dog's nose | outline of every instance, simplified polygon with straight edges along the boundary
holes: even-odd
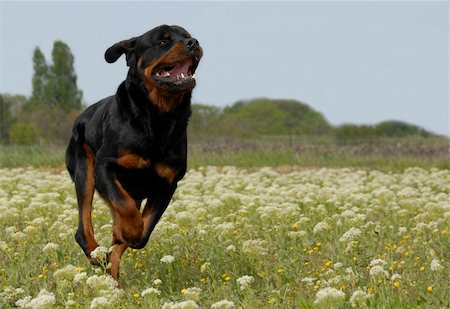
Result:
[[[187,38],[189,39],[185,39],[184,43],[186,48],[190,50],[193,50],[198,48],[199,46],[199,42],[194,38]]]

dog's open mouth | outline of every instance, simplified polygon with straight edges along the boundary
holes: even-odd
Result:
[[[177,85],[186,84],[195,81],[195,65],[191,59],[187,59],[173,64],[164,64],[157,67],[153,74],[154,79],[159,82],[173,84]]]

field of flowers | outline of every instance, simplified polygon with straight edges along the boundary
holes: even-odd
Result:
[[[34,169],[0,169],[0,308],[19,307],[30,308],[57,307],[80,308],[254,308],[448,308],[450,304],[449,294],[450,246],[450,170],[410,168],[402,172],[382,172],[373,170],[265,168],[252,170],[229,167],[205,167],[189,171],[180,185],[171,203],[144,250],[126,250],[121,267],[121,281],[125,289],[119,289],[103,268],[92,268],[74,239],[77,222],[76,198],[68,174]],[[94,228],[103,250],[109,250],[111,223],[108,207],[96,197],[93,212]]]

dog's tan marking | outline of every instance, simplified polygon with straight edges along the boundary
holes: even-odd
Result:
[[[125,168],[133,168],[137,169],[146,168],[150,166],[151,164],[150,160],[143,159],[141,156],[134,154],[124,154],[117,159],[117,164]]]
[[[169,184],[172,184],[174,180],[178,173],[178,169],[174,167],[165,164],[159,163],[157,163],[154,168],[154,169],[158,176],[167,180]]]
[[[94,192],[95,185],[94,166],[94,157],[88,145],[83,143],[83,148],[85,152],[86,156],[86,179],[84,191],[84,195],[82,209],[82,217],[83,231],[86,238],[86,245],[88,253],[92,252],[98,245],[95,239],[92,224],[91,214],[92,210],[92,204]]]

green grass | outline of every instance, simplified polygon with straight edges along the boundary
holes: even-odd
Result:
[[[290,146],[286,137],[275,139],[269,137],[259,140],[238,140],[224,141],[219,139],[208,142],[194,142],[190,145],[188,157],[188,168],[195,168],[206,166],[229,166],[246,167],[281,166],[324,167],[351,167],[401,171],[411,166],[446,169],[450,168],[448,140],[443,138],[435,139],[421,139],[381,140],[375,143],[337,144],[328,139],[322,139],[316,140],[308,139]],[[0,167],[28,167],[64,169],[64,154],[65,148],[61,146],[0,146]]]
[[[9,146],[0,145],[0,167],[25,167],[48,168],[64,168],[64,156],[65,148],[61,146],[21,146],[17,145]]]
[[[450,169],[450,161],[446,158],[443,159],[429,160],[413,157],[387,158],[375,155],[363,156],[352,156],[348,154],[331,154],[316,156],[310,153],[300,154],[289,151],[283,153],[274,151],[268,152],[259,150],[257,151],[242,151],[238,152],[221,154],[215,153],[207,153],[191,154],[189,158],[189,167],[196,168],[203,166],[226,166],[249,167],[260,167],[269,166],[274,167],[287,165],[291,166],[312,167],[349,167],[366,168],[384,170],[393,170],[400,171],[412,166],[427,168],[435,167],[442,169]]]

